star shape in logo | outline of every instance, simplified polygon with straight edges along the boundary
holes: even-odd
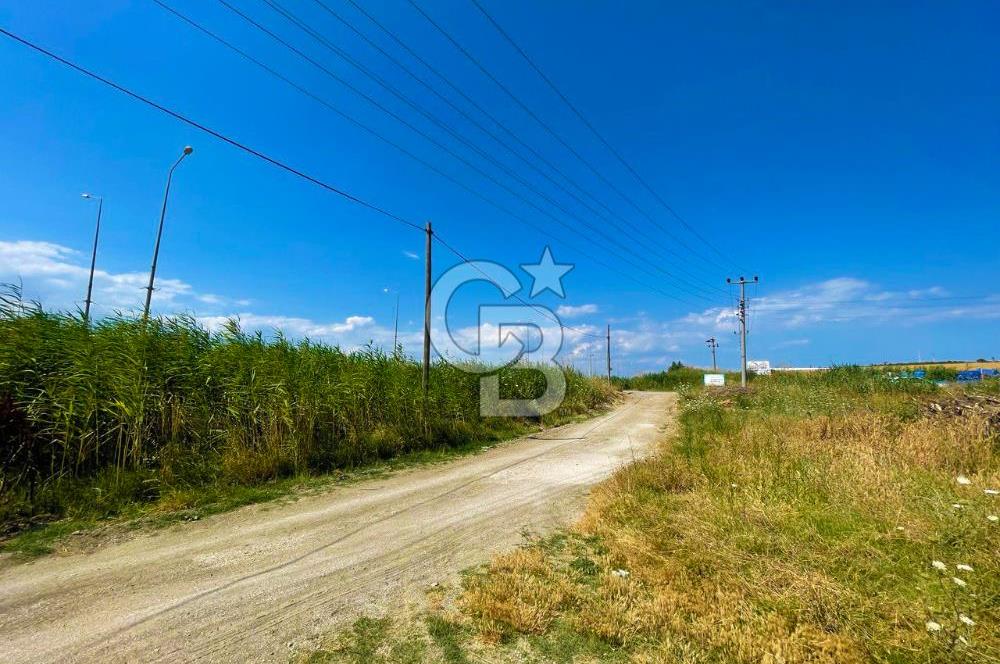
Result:
[[[572,264],[559,264],[554,262],[550,248],[546,246],[540,259],[537,264],[521,264],[522,269],[531,274],[533,281],[531,292],[531,298],[549,289],[561,298],[565,297],[561,281],[562,277],[576,266]]]

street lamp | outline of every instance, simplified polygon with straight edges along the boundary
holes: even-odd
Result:
[[[395,294],[394,324],[393,355],[395,355],[397,351],[398,339],[398,330],[399,308],[400,294],[399,290],[386,287],[382,291],[387,294]]]
[[[148,318],[152,295],[154,288],[155,275],[167,204],[173,172],[185,157],[191,154],[194,149],[190,146],[186,146],[183,150],[182,154],[169,170],[166,185],[152,261],[149,283],[145,303],[143,318],[144,323]]]
[[[98,205],[97,218],[92,253],[92,260],[90,268],[87,292],[85,300],[84,320],[89,326],[89,319],[90,309],[92,302],[92,292],[100,227],[103,204],[103,196],[95,196],[89,193],[84,193],[80,196],[85,199],[98,201]]]

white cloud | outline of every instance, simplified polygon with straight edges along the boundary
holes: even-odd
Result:
[[[374,318],[367,316],[351,315],[341,322],[321,323],[306,318],[271,315],[263,315],[251,313],[241,313],[236,315],[220,316],[199,316],[198,321],[211,331],[221,330],[228,320],[235,318],[244,330],[279,331],[291,336],[304,337],[320,340],[335,340],[338,335],[370,328],[374,325]]]
[[[590,314],[596,314],[599,310],[598,305],[594,304],[584,304],[578,306],[564,305],[560,305],[557,309],[556,313],[561,317],[566,318],[572,318]]]
[[[402,250],[402,254],[406,257],[413,260],[420,260],[420,255],[414,252],[407,250]]]
[[[30,241],[0,241],[0,282],[24,282],[26,297],[40,300],[49,307],[73,309],[83,303],[90,266],[82,264],[85,259],[80,252],[55,243]],[[148,272],[112,273],[99,269],[95,271],[93,298],[96,310],[107,312],[118,309],[139,309],[144,301],[144,290],[148,283]],[[159,308],[178,307],[184,297],[197,297],[189,284],[177,279],[163,278],[157,280],[153,301]]]
[[[819,325],[849,324],[860,321],[907,326],[956,319],[1000,319],[1000,295],[979,299],[954,298],[941,286],[896,291],[884,289],[866,280],[844,276],[752,298],[750,304],[751,332],[766,331],[771,350],[788,349],[810,345],[803,331]],[[307,337],[353,350],[371,342],[384,348],[392,345],[393,329],[380,326],[372,316],[357,314],[330,321],[250,311],[251,301],[196,290],[180,278],[158,278],[153,309],[163,312],[192,311],[203,324],[216,331],[231,317],[237,317],[245,330],[280,330],[291,337]],[[733,307],[711,307],[663,321],[651,320],[645,312],[612,321],[612,354],[615,367],[628,362],[634,367],[663,368],[672,360],[703,357],[706,337],[730,338],[738,325]],[[0,241],[0,282],[23,282],[25,298],[41,301],[47,308],[72,309],[82,306],[89,266],[89,255],[52,242],[24,241]],[[141,310],[149,273],[95,271],[95,311],[99,315],[118,310],[135,312]],[[605,352],[604,327],[582,324],[563,327],[561,357],[570,362],[587,362],[590,354],[601,358]],[[423,333],[411,320],[399,334],[399,341],[410,353],[419,351]],[[599,312],[597,304],[561,305],[557,314],[567,319]],[[466,349],[475,349],[479,329],[466,326],[453,334]],[[543,333],[550,339],[559,333],[558,328],[542,326]],[[419,254],[404,252],[409,258],[420,259]]]

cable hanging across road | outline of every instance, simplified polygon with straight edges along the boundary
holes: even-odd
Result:
[[[555,216],[479,167],[335,73],[291,43],[225,0],[217,1],[239,17],[377,108],[384,113],[426,140],[479,175],[536,211],[592,243],[596,242],[571,225]],[[653,277],[658,277],[649,270],[655,270],[687,287],[682,289],[694,296],[706,299],[712,291],[680,277],[664,267],[640,254],[599,228],[576,216],[496,161],[492,160],[513,178],[555,207],[565,215],[578,221],[613,245],[647,264],[648,268],[642,266],[616,252],[610,252],[621,260]],[[261,0],[267,5],[339,57],[439,126],[450,132],[453,137],[469,146],[488,159],[493,159],[400,93],[392,86],[366,68],[320,34],[272,0]],[[160,0],[153,0],[159,5],[224,45],[260,66],[259,61],[194,21],[168,6]],[[342,111],[337,110],[338,114],[349,119],[356,125],[396,147],[393,143]],[[264,66],[268,72],[274,74],[274,69]],[[317,95],[309,93],[310,98],[318,99]],[[416,159],[426,167],[427,161]],[[330,102],[322,101],[325,106],[331,107]],[[404,150],[407,155],[413,157],[411,152]],[[441,174],[440,170],[432,167],[435,172]],[[302,91],[301,86],[295,85],[296,89]],[[459,185],[468,190],[468,186]]]
[[[91,79],[101,83],[143,104],[161,112],[191,127],[284,171],[378,214],[412,229],[425,233],[426,229],[422,226],[321,180],[207,126],[79,65],[0,26],[1,34]],[[437,234],[431,234],[444,247],[465,263],[472,262]],[[565,329],[596,338],[604,338],[581,330],[563,326],[557,318],[551,316],[552,320]],[[538,308],[515,295],[514,297],[527,306]]]
[[[696,237],[720,257],[731,263],[731,259],[727,258],[717,247],[703,236],[668,204],[604,137],[582,113],[562,92],[554,83],[513,39],[484,7],[478,0],[469,0],[496,30],[518,53],[549,87],[637,181],[677,220]]]
[[[639,226],[603,206],[607,212],[603,212],[529,159],[507,141],[441,92],[436,87],[378,44],[353,23],[332,8],[322,0],[312,0],[321,8],[385,58],[471,124],[563,193],[571,198],[595,216],[611,224],[620,231],[629,233],[620,223],[625,224],[634,232],[642,236],[642,241],[652,244],[658,249],[683,261],[687,258],[674,249],[668,246]],[[357,9],[397,44],[457,92],[477,110],[523,145],[523,141],[515,135],[495,117],[468,96],[443,75],[361,7],[355,4]],[[697,280],[701,278],[675,264],[670,266],[678,272]],[[496,164],[512,177],[523,183],[522,179],[503,165]],[[587,196],[601,206],[592,193],[587,192]],[[711,290],[724,292],[720,288],[712,286]],[[559,170],[559,175],[568,180],[566,175]],[[552,169],[556,168],[551,163],[545,162]],[[473,147],[480,154],[481,149]],[[486,158],[496,162],[491,156]]]
[[[160,0],[153,1],[234,52],[333,111],[368,133],[386,143],[448,181],[480,199],[517,221],[533,229],[553,241],[567,246],[588,259],[636,283],[644,288],[671,299],[697,306],[694,302],[670,293],[637,278],[632,274],[619,270],[597,257],[576,247],[479,191],[460,181],[333,105],[328,101],[297,84],[256,58],[168,6]],[[441,144],[350,84],[291,44],[230,5],[223,0],[218,1],[295,53],[397,120],[489,179],[491,176]],[[595,242],[578,229],[540,208],[495,180],[491,180],[549,218],[590,242]],[[632,261],[615,253],[610,253],[650,275],[649,270],[637,265]],[[695,297],[708,300],[705,296],[695,293]]]
[[[407,0],[410,5],[436,29],[446,40],[510,98],[530,117],[599,179],[640,214],[666,233],[670,234],[669,230],[657,221],[644,209],[602,173],[570,144],[491,72],[444,28],[427,13],[415,0]],[[695,249],[676,236],[671,235],[677,242],[692,252],[697,253]],[[714,259],[702,254],[702,257],[724,267]]]

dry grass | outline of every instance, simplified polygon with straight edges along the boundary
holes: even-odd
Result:
[[[450,626],[453,661],[502,662],[733,663],[1000,662],[1000,524],[986,518],[1000,511],[1000,498],[984,490],[1000,488],[1000,443],[980,416],[927,415],[926,400],[948,397],[931,383],[889,381],[874,371],[836,370],[818,376],[775,376],[756,382],[750,391],[686,392],[678,430],[664,440],[659,455],[624,468],[593,491],[586,513],[571,533],[554,536],[507,554],[467,576],[454,606],[439,601],[430,616]]]
[[[570,634],[582,639],[572,657],[592,656],[594,641],[608,645],[615,657],[634,662],[884,662],[998,661],[1000,650],[998,526],[985,518],[1000,507],[983,489],[1000,487],[996,441],[984,435],[983,422],[975,419],[913,418],[909,394],[880,393],[864,399],[830,393],[828,411],[804,416],[795,405],[772,402],[796,391],[763,386],[736,404],[721,405],[719,396],[688,397],[680,436],[664,444],[662,455],[626,468],[595,490],[577,532],[568,539],[535,546],[497,560],[487,572],[470,577],[460,602],[472,628],[489,642],[535,633],[535,655]],[[947,563],[947,574],[931,567],[933,559]],[[942,625],[940,632],[928,632],[927,620]],[[590,560],[587,574],[580,574],[580,559]],[[958,563],[971,566],[975,572],[955,571]],[[960,622],[959,614],[972,618],[975,627]],[[968,584],[960,588],[950,577],[959,576]],[[968,486],[955,481],[959,475],[969,478]],[[502,647],[493,654],[503,660]]]
[[[971,361],[953,361],[941,362],[919,363],[903,363],[883,365],[878,365],[884,368],[897,369],[941,368],[958,370],[958,371],[976,368],[987,368],[1000,369],[1000,361],[995,361],[994,360],[981,362]]]

